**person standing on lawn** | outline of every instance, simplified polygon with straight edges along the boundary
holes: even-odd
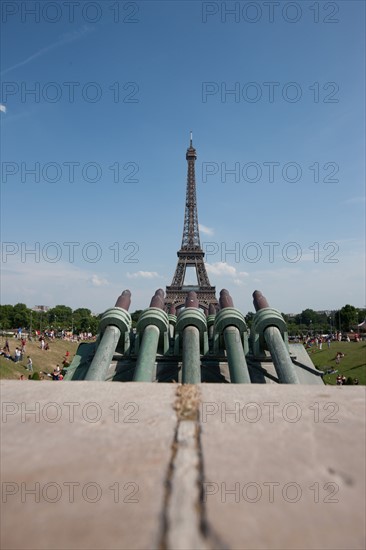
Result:
[[[27,365],[26,367],[29,372],[33,372],[33,364],[32,360],[30,356],[28,356],[28,360]]]

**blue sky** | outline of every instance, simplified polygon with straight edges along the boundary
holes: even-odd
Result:
[[[2,210],[2,303],[25,302],[28,306],[64,304],[100,312],[111,306],[121,291],[129,287],[133,296],[131,310],[147,307],[155,289],[171,283],[182,237],[186,176],[185,154],[191,129],[197,153],[196,174],[201,243],[205,252],[211,284],[231,290],[235,305],[245,312],[252,309],[252,292],[259,288],[274,307],[286,312],[298,312],[305,308],[334,309],[349,303],[364,308],[365,148],[365,4],[360,1],[278,3],[270,9],[267,2],[228,2],[170,1],[107,2],[81,2],[74,6],[73,18],[66,3],[42,2],[2,2],[1,104]],[[232,16],[224,10],[237,10]]]

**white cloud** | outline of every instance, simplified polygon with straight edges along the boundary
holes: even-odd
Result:
[[[157,272],[139,271],[138,272],[132,273],[127,273],[127,277],[130,279],[139,278],[149,279],[158,278],[160,277],[158,273]]]
[[[199,224],[199,228],[200,232],[206,235],[210,236],[214,235],[214,229],[201,224]]]
[[[236,268],[232,266],[225,262],[215,262],[217,263],[210,264],[206,263],[206,269],[208,273],[217,276],[227,276],[234,277],[239,280],[241,277],[247,277],[250,275],[246,272],[238,272]]]
[[[0,112],[6,113],[6,109],[7,110],[5,105],[1,104],[0,105]]]
[[[217,263],[210,264],[206,263],[206,269],[208,273],[217,276],[222,276],[226,275],[235,276],[237,272],[235,267],[231,266],[225,262],[215,262]]]
[[[120,293],[120,284],[111,284],[104,278],[104,274],[100,274],[78,267],[73,264],[61,261],[54,263],[28,261],[23,263],[12,257],[3,263],[1,277],[1,303],[12,303],[25,302],[30,308],[36,304],[43,304],[53,306],[58,303],[69,305],[73,307],[88,307],[96,311],[103,311],[112,304]]]
[[[241,279],[235,278],[233,281],[234,284],[238,286],[246,286],[246,283]]]
[[[90,280],[91,280],[92,285],[97,287],[102,286],[108,285],[108,281],[106,279],[102,278],[95,274],[93,274]]]

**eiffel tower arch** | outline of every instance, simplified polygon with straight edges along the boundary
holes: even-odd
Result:
[[[171,285],[166,287],[166,291],[165,304],[168,310],[172,304],[178,309],[184,305],[187,294],[190,290],[194,290],[197,294],[200,307],[207,312],[211,303],[216,308],[218,304],[215,287],[210,284],[204,261],[204,253],[201,247],[200,240],[197,207],[195,172],[195,162],[197,158],[196,150],[193,146],[191,133],[190,145],[186,153],[186,158],[188,167],[185,210],[182,243],[180,250],[177,252],[178,260],[176,268]],[[197,285],[185,285],[184,283],[187,271],[192,266],[195,270],[197,281]]]

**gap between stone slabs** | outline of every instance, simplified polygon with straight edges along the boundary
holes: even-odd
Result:
[[[172,455],[167,474],[160,544],[160,550],[221,550],[228,547],[223,545],[208,524],[206,516],[203,495],[204,472],[200,433],[199,414],[200,395],[198,387],[194,385],[178,385],[174,406],[177,416],[177,425],[174,440],[172,446]]]

